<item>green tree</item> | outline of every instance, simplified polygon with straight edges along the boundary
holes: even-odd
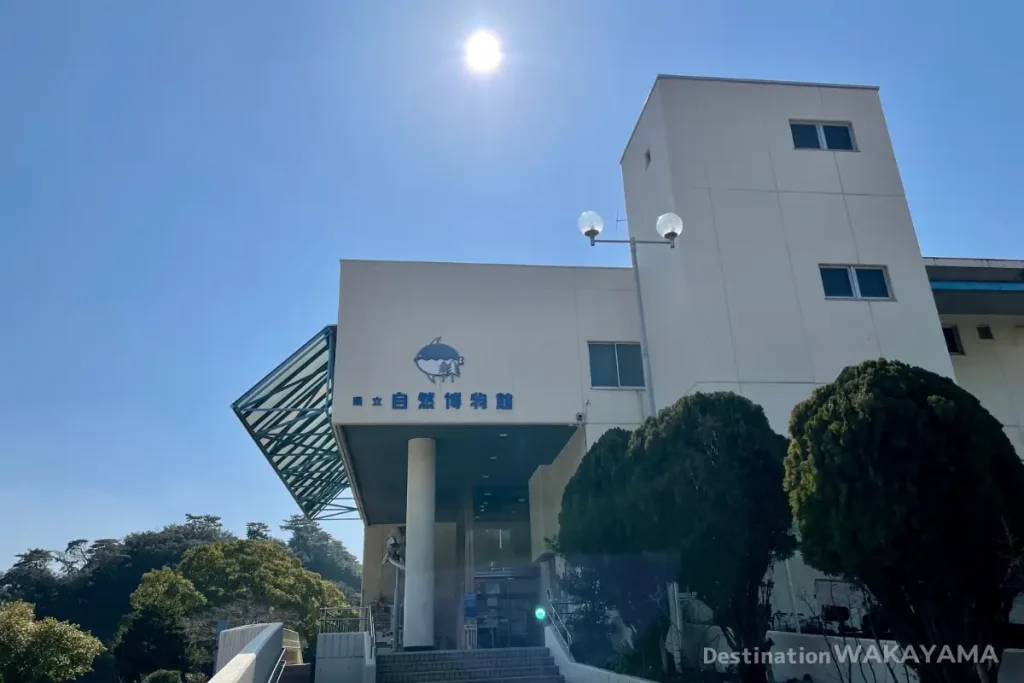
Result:
[[[206,604],[206,599],[194,586],[191,582],[172,569],[167,567],[148,572],[144,575],[138,587],[132,594],[130,600],[133,610],[138,611],[151,607],[166,612],[187,616],[196,612]]]
[[[868,591],[898,642],[908,645],[997,646],[1002,625],[1007,622],[1012,600],[1020,590],[1019,573],[1012,571],[1024,548],[1024,467],[998,422],[974,397],[949,379],[903,363],[877,360],[844,369],[834,383],[818,389],[792,412],[785,482],[807,562],[823,571],[846,577]],[[922,665],[916,667],[923,682],[985,680],[994,674],[994,666],[949,663]]]
[[[320,608],[327,606],[342,606],[346,604],[344,596],[336,585],[303,568],[300,562],[285,549],[271,541],[236,540],[198,546],[186,552],[179,566],[180,574],[190,581],[212,607],[223,608],[234,605],[246,611],[266,614],[268,609],[292,611],[297,615],[298,622],[294,625],[308,641],[314,641],[317,631]]]
[[[181,615],[152,607],[145,607],[128,618],[116,637],[113,650],[117,663],[118,675],[126,682],[134,683],[147,674],[163,669],[178,671],[190,670],[196,662],[196,654],[189,638]]]
[[[182,679],[182,675],[179,671],[163,670],[159,670],[149,674],[142,681],[142,683],[181,683]]]
[[[248,540],[270,540],[269,527],[266,523],[260,522],[248,522],[246,525],[246,536]]]
[[[640,641],[653,643],[659,656],[659,679],[669,676],[669,658],[659,643],[663,642],[668,608],[663,587],[674,578],[674,562],[670,554],[645,547],[636,527],[650,521],[640,519],[632,512],[629,491],[633,481],[634,464],[627,457],[632,433],[620,428],[608,430],[591,446],[564,490],[559,518],[559,535],[550,541],[551,550],[565,559],[568,567],[562,586],[584,610],[590,620],[580,624],[581,616],[573,626],[590,632],[595,639],[606,624],[601,612],[602,606],[614,608],[626,624],[635,630]]]
[[[281,529],[292,533],[287,542],[288,549],[301,561],[303,567],[313,572],[320,574],[323,578],[338,584],[350,594],[358,591],[361,586],[361,566],[353,554],[348,551],[344,544],[322,529],[318,522],[308,519],[301,515],[294,515],[281,524]]]
[[[36,620],[32,605],[21,601],[0,604],[0,683],[56,683],[75,679],[91,670],[93,661],[103,649],[101,642],[87,633],[81,631],[75,625],[49,618]]]
[[[647,421],[632,440],[627,459],[633,471],[627,494],[635,539],[646,550],[671,553],[678,559],[676,580],[681,588],[690,591],[711,610],[714,623],[721,627],[726,641],[734,651],[770,649],[765,639],[770,617],[771,584],[765,578],[774,563],[789,557],[797,545],[791,532],[792,516],[783,487],[783,464],[786,453],[786,439],[771,428],[762,408],[748,399],[731,392],[689,394]],[[763,682],[768,677],[764,664],[741,662],[738,669],[742,681]]]

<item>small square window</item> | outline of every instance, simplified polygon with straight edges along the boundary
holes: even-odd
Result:
[[[791,132],[795,148],[800,149],[820,149],[821,145],[818,135],[817,125],[810,123],[791,123]]]
[[[827,297],[854,298],[854,293],[852,283],[849,274],[849,269],[845,267],[831,267],[821,266],[820,271],[821,278],[826,298]]]
[[[943,326],[942,330],[945,340],[947,350],[950,354],[957,355],[963,355],[964,353],[959,333],[956,325],[950,326]]]
[[[619,378],[619,387],[641,388],[645,386],[643,370],[643,363],[640,344],[616,344]]]
[[[854,149],[851,131],[849,125],[838,125],[822,124],[823,132],[827,149],[832,150],[844,150],[851,151]]]
[[[618,387],[618,374],[615,344],[589,343],[591,382],[592,387]]]
[[[992,330],[989,325],[977,325],[977,331],[979,339],[984,340],[994,340],[994,335]]]
[[[860,298],[888,299],[890,296],[885,276],[884,270],[880,268],[855,268]]]

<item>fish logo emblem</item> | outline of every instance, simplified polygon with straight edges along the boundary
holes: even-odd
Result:
[[[441,337],[437,337],[419,350],[414,359],[415,364],[419,370],[425,374],[432,383],[436,383],[438,378],[442,383],[449,379],[453,381],[461,375],[460,369],[464,362],[464,357],[460,355],[456,349],[442,342]]]

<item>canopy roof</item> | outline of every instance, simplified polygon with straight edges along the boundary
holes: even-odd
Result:
[[[311,519],[338,519],[352,516],[356,511],[351,498],[341,496],[351,487],[331,422],[336,326],[328,325],[315,335],[281,364],[232,404],[232,409],[306,516]]]

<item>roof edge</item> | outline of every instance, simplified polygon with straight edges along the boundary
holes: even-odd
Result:
[[[624,158],[626,152],[631,144],[640,121],[645,111],[658,82],[662,80],[680,80],[709,81],[769,85],[779,85],[845,89],[853,89],[879,91],[879,86],[871,85],[844,84],[830,83],[792,81],[768,79],[753,79],[705,76],[666,74],[659,73],[655,78],[620,157],[620,166]]]

